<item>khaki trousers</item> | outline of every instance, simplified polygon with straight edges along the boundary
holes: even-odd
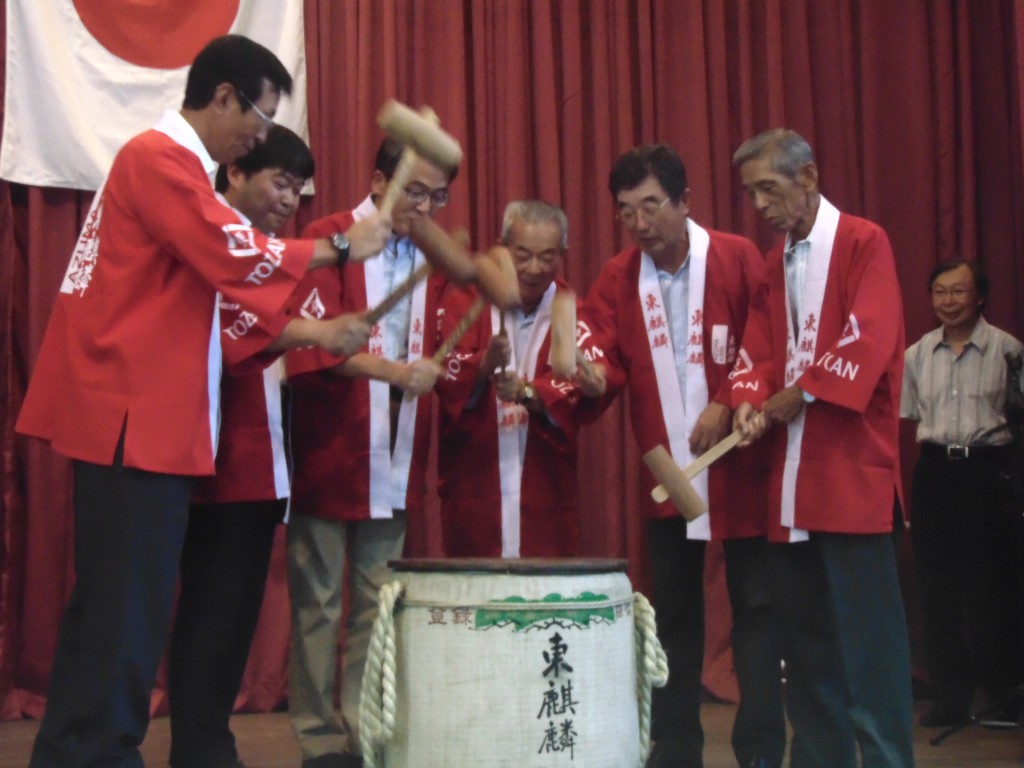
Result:
[[[326,755],[360,751],[357,731],[359,698],[372,625],[378,613],[378,597],[381,586],[391,578],[387,562],[402,557],[405,533],[405,511],[395,510],[393,518],[347,522],[326,520],[304,515],[293,515],[287,527],[287,559],[291,609],[291,640],[288,697],[289,716],[305,762]],[[350,604],[345,624],[346,634],[342,665],[340,717],[334,708],[346,558]]]

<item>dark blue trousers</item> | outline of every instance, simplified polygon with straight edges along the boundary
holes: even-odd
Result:
[[[76,583],[61,620],[45,714],[35,741],[30,764],[31,768],[104,768],[144,766],[138,750],[148,727],[151,692],[170,628],[181,549],[187,524],[191,478],[158,474],[122,467],[119,459],[113,467],[74,462],[75,562]]]
[[[862,768],[913,768],[911,672],[905,619],[891,534],[859,535],[813,533],[808,543],[767,545],[772,598],[782,620],[787,709],[793,729],[791,768],[856,768],[858,751]]]

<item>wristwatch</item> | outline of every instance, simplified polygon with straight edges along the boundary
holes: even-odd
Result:
[[[520,403],[524,405],[536,397],[536,392],[534,386],[529,382],[524,382],[523,396]]]
[[[347,236],[343,233],[338,232],[332,235],[328,240],[338,253],[338,267],[343,266],[348,260],[350,253],[350,242]]]

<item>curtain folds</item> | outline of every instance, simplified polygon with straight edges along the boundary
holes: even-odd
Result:
[[[873,219],[889,230],[903,283],[908,342],[933,326],[924,281],[937,261],[964,256],[984,262],[992,282],[987,318],[1019,336],[1024,330],[1024,164],[1020,153],[1024,137],[1024,0],[517,0],[305,0],[310,138],[317,165],[316,196],[303,202],[298,223],[355,205],[367,192],[375,149],[382,135],[374,117],[386,98],[433,107],[467,154],[440,221],[447,228],[465,227],[479,250],[496,241],[505,203],[518,197],[542,197],[565,207],[571,226],[565,276],[584,294],[607,259],[624,245],[607,188],[608,171],[620,152],[642,141],[673,143],[688,165],[692,217],[705,226],[746,234],[766,248],[773,238],[746,200],[730,157],[743,138],[782,124],[801,132],[816,149],[824,194],[842,209]],[[13,422],[89,195],[66,190],[15,187],[0,181],[0,445],[3,472],[0,493],[0,719],[41,714],[60,611],[70,588],[73,552],[68,463],[42,446],[13,436]],[[624,407],[620,404],[581,434],[580,493],[582,548],[587,557],[628,557],[636,586],[647,586],[642,525],[634,513],[641,493],[637,456]],[[267,601],[238,707],[267,710],[283,702],[287,607],[280,540],[271,572]],[[716,696],[735,697],[728,647],[728,610],[718,559],[709,559],[709,657],[705,683]],[[435,502],[422,519],[410,522],[408,555],[441,554]],[[153,707],[164,707],[158,690]]]

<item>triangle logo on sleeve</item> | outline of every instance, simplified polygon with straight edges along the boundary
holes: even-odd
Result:
[[[854,342],[859,339],[860,335],[859,325],[856,317],[851,313],[847,322],[844,328],[840,339],[837,343],[837,348],[842,347]]]
[[[311,319],[322,319],[326,313],[326,309],[320,298],[318,290],[315,286],[301,306],[300,312],[304,318]]]

